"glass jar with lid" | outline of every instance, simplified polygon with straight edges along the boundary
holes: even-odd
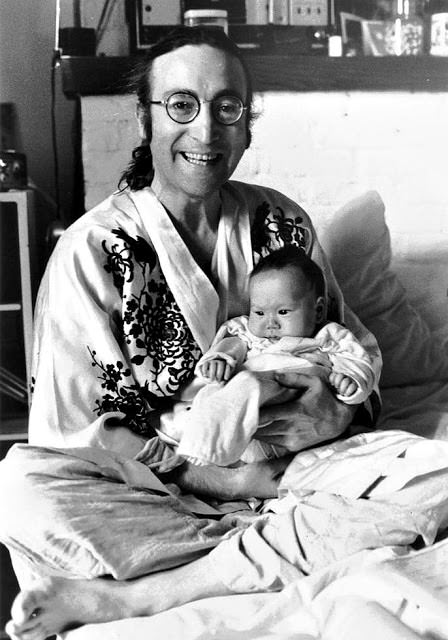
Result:
[[[226,10],[202,9],[192,9],[184,12],[184,25],[192,27],[195,26],[209,26],[217,28],[222,28],[227,35],[228,31],[228,15]]]

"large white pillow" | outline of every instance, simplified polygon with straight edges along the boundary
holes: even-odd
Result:
[[[320,231],[320,240],[329,258],[347,303],[377,339],[383,355],[384,364],[380,386],[384,389],[400,386],[414,385],[437,380],[448,381],[448,336],[442,341],[433,337],[426,322],[410,303],[404,288],[391,268],[391,244],[389,231],[384,216],[385,206],[377,191],[369,191],[341,207]]]

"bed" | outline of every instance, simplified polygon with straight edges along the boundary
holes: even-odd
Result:
[[[339,640],[355,638],[376,639],[448,638],[448,539],[440,539],[436,544],[393,561],[385,551],[367,552],[349,565],[336,564],[291,584],[281,592],[248,594],[206,599],[185,605],[151,617],[134,618],[103,624],[87,625],[63,634],[64,640],[145,640],[152,638],[195,640],[214,638],[225,640],[271,640],[334,638]],[[320,237],[348,303],[370,330],[376,335],[383,353],[384,365],[381,386],[383,405],[379,428],[386,430],[404,429],[427,438],[448,440],[448,326],[439,321],[431,326],[408,296],[392,266],[390,234],[386,224],[384,205],[378,193],[370,191],[349,202],[330,217],[313,218]],[[431,304],[427,299],[426,314]]]

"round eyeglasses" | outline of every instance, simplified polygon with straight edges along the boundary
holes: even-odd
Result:
[[[247,108],[239,97],[235,96],[220,96],[210,100],[199,100],[195,95],[183,92],[176,92],[169,96],[166,100],[156,101],[150,101],[150,104],[161,105],[165,106],[168,116],[174,121],[181,124],[186,124],[192,122],[199,114],[201,104],[211,103],[212,113],[217,122],[224,125],[232,125],[239,121]]]

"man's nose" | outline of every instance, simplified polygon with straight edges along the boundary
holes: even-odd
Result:
[[[205,144],[207,144],[215,140],[219,137],[219,123],[217,123],[213,115],[211,103],[202,103],[199,113],[190,125],[191,135],[197,140]]]

